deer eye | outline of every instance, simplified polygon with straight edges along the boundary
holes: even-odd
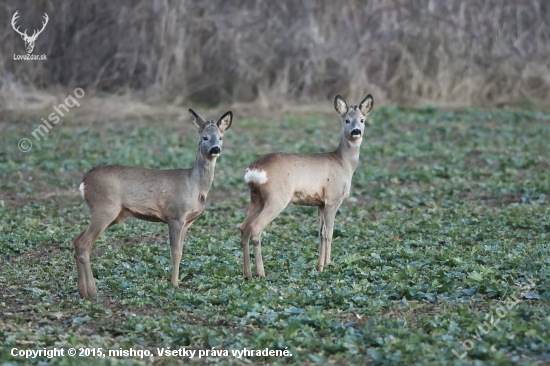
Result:
[[[361,119],[360,122],[363,123],[364,123],[364,119]]]
[[[203,137],[203,140],[206,141],[209,139],[207,137]]]
[[[351,120],[347,119],[346,118],[345,123],[349,124],[351,122],[349,121]]]
[[[222,139],[222,137],[219,137],[220,142]]]

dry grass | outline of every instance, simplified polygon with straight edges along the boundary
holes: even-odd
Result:
[[[404,103],[428,102],[441,104],[470,105],[515,103],[529,101],[546,105],[550,99],[550,3],[542,0],[466,0],[278,1],[243,0],[221,1],[177,1],[161,0],[76,2],[67,0],[55,1],[9,0],[0,4],[0,38],[0,95],[13,94],[14,84],[39,89],[57,86],[82,87],[92,93],[124,93],[131,91],[152,99],[163,99],[179,105],[184,100],[211,104],[258,101],[265,105],[282,102],[320,101],[340,93],[356,100],[369,91],[378,96],[377,100]],[[24,53],[23,42],[10,26],[10,18],[16,10],[20,10],[22,30],[37,28],[45,11],[50,17],[50,23],[37,40],[34,54],[48,54],[48,62],[14,61],[12,55]]]

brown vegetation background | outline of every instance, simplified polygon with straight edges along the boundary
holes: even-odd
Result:
[[[550,98],[550,0],[370,0],[366,1],[304,0],[297,1],[223,0],[201,1],[137,0],[133,1],[9,0],[0,3],[0,94],[12,93],[18,88],[46,89],[58,86],[83,88],[89,93],[138,93],[144,97],[162,99],[178,104],[188,100],[208,104],[260,101],[266,103],[273,101],[299,103],[332,99],[336,93],[357,98],[369,92],[386,102],[476,105],[496,105],[526,101],[547,104]],[[49,23],[36,42],[34,54],[47,54],[48,61],[13,61],[13,54],[25,54],[23,39],[12,30],[11,17],[19,9],[21,29],[39,28],[44,11],[51,17]]]

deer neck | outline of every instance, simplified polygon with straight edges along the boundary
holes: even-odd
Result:
[[[342,134],[340,142],[336,151],[336,153],[343,161],[345,168],[346,166],[352,175],[355,172],[359,158],[360,146],[362,138],[352,142],[348,141]]]
[[[196,160],[193,166],[190,171],[190,176],[191,180],[195,183],[197,187],[199,192],[204,193],[208,192],[212,184],[214,176],[215,166],[216,159],[211,160],[206,158],[202,155],[200,151],[197,151],[197,155]]]

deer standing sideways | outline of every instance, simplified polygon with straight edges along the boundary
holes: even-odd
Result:
[[[348,107],[342,96],[336,95],[334,102],[334,106],[341,120],[341,139],[338,147],[334,152],[309,154],[271,153],[260,157],[246,168],[245,179],[250,189],[251,201],[247,216],[241,227],[241,243],[244,259],[244,275],[248,278],[252,278],[249,249],[249,240],[252,235],[257,276],[265,276],[261,251],[261,234],[264,229],[290,202],[300,205],[317,206],[320,225],[320,240],[319,257],[316,269],[321,272],[330,262],[331,245],[335,215],[343,200],[349,196],[352,178],[358,162],[360,147],[365,127],[365,120],[373,107],[373,98],[370,94],[359,104]]]
[[[84,177],[80,186],[82,194],[90,209],[91,217],[89,226],[73,240],[78,274],[78,291],[82,298],[94,296],[97,292],[91,269],[90,254],[93,242],[107,229],[114,224],[119,224],[127,217],[135,217],[143,220],[168,223],[172,264],[173,268],[171,282],[177,287],[179,276],[179,265],[182,255],[183,239],[192,222],[202,214],[206,206],[206,198],[213,180],[216,158],[220,155],[222,147],[222,137],[232,123],[232,112],[227,112],[217,122],[213,119],[208,121],[189,108],[193,124],[198,131],[200,136],[196,160],[192,168],[168,170],[149,169],[117,165],[100,166],[91,169]]]

